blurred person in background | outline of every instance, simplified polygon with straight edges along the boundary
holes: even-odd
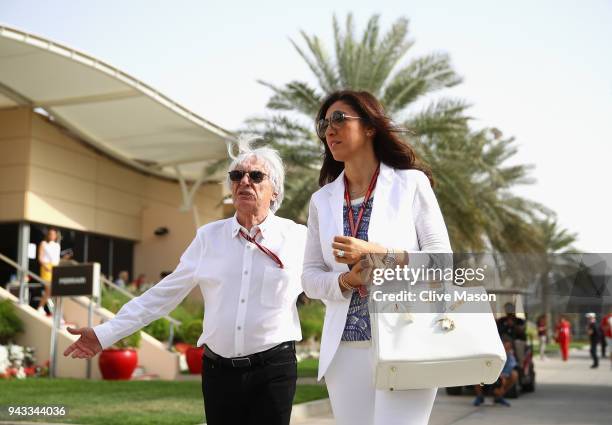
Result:
[[[599,360],[597,350],[599,344],[601,339],[601,333],[599,325],[597,322],[595,313],[590,312],[585,315],[587,319],[587,323],[586,332],[589,337],[590,345],[590,352],[593,363],[590,368],[597,368],[599,364]]]
[[[555,333],[555,340],[559,345],[562,358],[563,361],[567,361],[569,357],[569,348],[571,340],[571,325],[565,316],[561,315],[557,323]]]
[[[500,337],[508,336],[512,340],[526,340],[526,325],[524,320],[516,316],[514,303],[508,302],[504,306],[505,315],[497,320],[497,326]]]
[[[605,340],[607,346],[610,350],[610,367],[612,371],[612,310],[611,308],[608,314],[602,318],[601,325],[602,333],[603,335],[601,340]],[[605,348],[602,347],[604,354],[601,358],[605,358]]]
[[[513,342],[511,338],[506,335],[502,340],[506,352],[507,358],[503,368],[497,381],[493,385],[493,390],[492,390],[494,397],[493,403],[502,405],[508,407],[512,406],[504,397],[505,395],[518,380],[519,376],[516,368],[518,364],[513,351]],[[473,406],[480,406],[484,401],[484,396],[482,388],[479,384],[474,386],[476,397],[473,402]]]
[[[132,283],[137,292],[141,291],[144,286],[146,282],[146,276],[143,272],[137,276],[137,277]]]
[[[129,282],[129,272],[124,270],[119,272],[118,276],[114,283],[119,287],[125,289],[127,285]]]
[[[60,262],[59,264],[60,266],[69,265],[77,265],[78,263],[74,258],[74,252],[72,248],[67,248],[69,249],[62,250],[60,254],[61,256]]]
[[[540,315],[537,320],[537,329],[539,344],[539,354],[541,360],[545,360],[545,352],[547,341],[547,324],[546,315]]]
[[[43,293],[37,308],[38,312],[44,312],[48,315],[52,314],[47,304],[50,294],[53,267],[58,265],[60,262],[60,255],[61,249],[59,241],[59,237],[57,229],[53,228],[49,228],[46,233],[44,240],[39,245],[37,258],[40,265],[40,277],[45,281]]]

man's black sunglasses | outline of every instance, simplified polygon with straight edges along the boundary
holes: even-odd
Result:
[[[317,135],[323,140],[325,140],[325,134],[327,129],[330,125],[335,131],[346,119],[361,119],[361,117],[351,116],[341,111],[337,110],[332,112],[329,119],[321,119],[316,123],[316,127]]]
[[[240,182],[246,174],[253,183],[259,183],[263,181],[267,174],[257,170],[248,171],[238,170],[233,170],[228,173],[229,177],[232,182]]]

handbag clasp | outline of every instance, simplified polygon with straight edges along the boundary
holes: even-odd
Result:
[[[455,324],[453,320],[447,317],[443,317],[443,318],[437,320],[437,322],[440,322],[440,325],[443,330],[448,331],[455,329]]]

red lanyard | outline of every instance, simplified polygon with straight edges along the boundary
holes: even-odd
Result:
[[[344,195],[347,206],[347,210],[348,220],[352,237],[356,237],[358,232],[365,209],[367,203],[370,198],[373,191],[376,185],[377,179],[380,169],[380,164],[379,164],[369,184],[368,189],[365,195],[364,200],[359,210],[356,223],[354,220],[354,214],[353,209],[351,204],[351,200],[349,190],[349,183],[346,174],[344,177],[345,191]]]
[[[344,177],[345,191],[344,195],[347,206],[347,217],[349,224],[352,237],[356,237],[360,227],[362,218],[365,211],[366,205],[376,185],[380,169],[380,163],[372,177],[363,201],[359,210],[356,222],[354,222],[354,214],[351,202],[349,190],[349,183],[345,173]],[[366,298],[368,292],[366,286],[362,285],[358,287],[359,296],[362,298]]]
[[[258,243],[255,239],[260,232],[260,229],[258,229],[255,235],[252,237],[248,235],[241,230],[239,231],[240,235],[248,241],[255,244],[258,248],[273,260],[281,269],[285,267],[282,262],[277,255],[276,255],[271,251],[267,248]]]

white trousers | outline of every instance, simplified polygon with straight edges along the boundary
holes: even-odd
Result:
[[[397,391],[379,390],[374,387],[372,372],[372,357],[369,347],[357,346],[341,342],[339,347],[325,375],[325,380],[330,398],[331,405],[337,425],[427,425],[438,388]]]

